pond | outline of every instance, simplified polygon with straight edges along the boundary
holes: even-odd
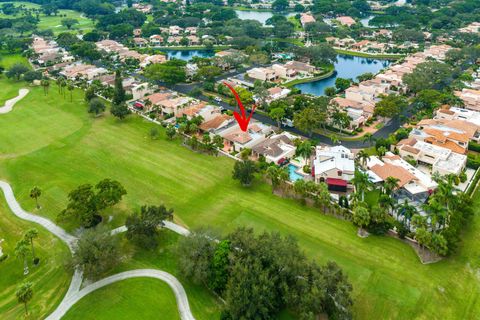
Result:
[[[364,27],[372,28],[375,26],[370,26],[369,22],[376,16],[372,15],[361,19],[360,22]]]
[[[215,55],[215,52],[211,50],[176,50],[162,49],[162,52],[166,52],[168,59],[172,59],[173,58],[182,60],[186,61],[190,61],[192,58],[196,56],[201,57],[211,57]]]
[[[235,10],[240,20],[254,20],[258,21],[264,25],[265,25],[266,21],[274,15],[273,11],[259,11]],[[297,13],[291,12],[287,13],[277,13],[275,14],[283,15],[287,17],[293,16]]]
[[[329,78],[311,82],[295,85],[295,87],[302,90],[302,93],[307,93],[319,96],[324,95],[324,92],[327,87],[331,87],[335,85],[335,81],[337,77],[357,80],[355,78],[363,73],[370,72],[374,74],[378,73],[382,69],[388,67],[392,61],[381,59],[376,59],[359,57],[342,55],[338,55],[335,65],[336,74]]]

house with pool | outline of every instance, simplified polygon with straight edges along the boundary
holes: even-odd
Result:
[[[312,175],[316,183],[324,182],[327,184],[330,191],[343,192],[347,192],[354,189],[350,182],[354,176],[355,167],[354,156],[350,149],[340,145],[335,147],[325,146],[317,146],[315,150],[315,157],[312,164]]]

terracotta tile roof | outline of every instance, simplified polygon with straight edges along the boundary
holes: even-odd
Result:
[[[248,142],[252,140],[252,138],[248,132],[244,132],[240,130],[233,132],[225,136],[225,139],[242,144],[246,144]]]
[[[434,145],[446,148],[456,153],[462,154],[466,154],[467,150],[467,149],[460,146],[454,142],[450,141],[441,142],[432,140],[427,138],[426,140],[425,138],[425,142],[430,143]]]
[[[201,124],[199,127],[201,130],[206,131],[210,130],[211,129],[217,129],[226,121],[228,121],[232,119],[232,117],[228,115],[224,114],[221,114],[214,118]]]
[[[148,96],[143,99],[146,100],[148,99],[152,104],[153,105],[158,105],[160,102],[169,98],[172,96],[170,93],[155,93],[153,94]]]
[[[202,101],[202,102],[195,104],[185,109],[181,112],[182,115],[193,116],[194,116],[202,109],[207,105],[207,103]]]
[[[398,188],[402,187],[413,180],[417,180],[415,176],[407,170],[399,166],[396,166],[385,162],[384,166],[377,164],[370,168],[374,173],[384,180],[385,180],[389,177],[393,177],[399,179]]]
[[[423,131],[428,134],[432,136],[437,140],[440,141],[453,140],[466,143],[469,141],[469,137],[464,133],[460,133],[451,131],[443,131],[431,128],[425,128]]]
[[[408,145],[404,145],[401,149],[410,153],[415,154],[417,154],[421,151],[418,149]]]

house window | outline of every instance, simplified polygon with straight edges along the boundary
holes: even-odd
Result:
[[[342,171],[340,170],[337,171],[338,176],[342,176]]]

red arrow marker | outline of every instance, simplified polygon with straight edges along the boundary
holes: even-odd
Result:
[[[237,93],[234,88],[230,85],[228,83],[224,82],[224,86],[225,85],[230,89],[234,96],[241,111],[241,115],[236,111],[233,112],[234,116],[238,123],[242,131],[246,132],[247,131],[249,122],[255,110],[256,106],[254,105],[248,117],[246,117],[246,114],[245,109]]]

